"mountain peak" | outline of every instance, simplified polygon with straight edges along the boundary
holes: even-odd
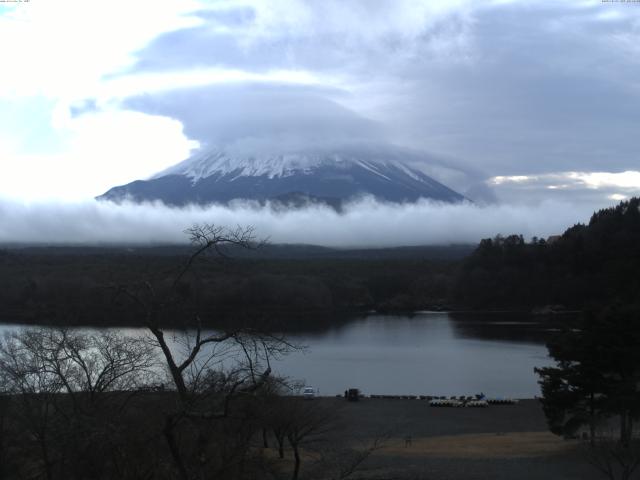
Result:
[[[318,153],[304,153],[300,152],[256,155],[252,154],[230,154],[223,150],[212,150],[199,153],[151,177],[158,178],[168,175],[182,175],[191,179],[194,183],[213,175],[226,175],[234,173],[239,176],[251,176],[255,177],[264,176],[268,178],[286,177],[301,172],[309,173],[312,168],[324,163],[334,162],[338,164],[342,161],[338,155],[322,155]]]
[[[404,151],[389,149],[346,149],[314,150],[255,154],[220,150],[202,151],[144,181],[138,181],[122,186],[113,188],[98,198],[115,201],[129,200],[140,201],[152,201],[159,200],[171,205],[218,203],[226,203],[235,199],[257,200],[261,202],[278,201],[295,193],[297,199],[300,195],[332,205],[339,204],[356,196],[371,195],[380,200],[395,202],[411,202],[424,198],[448,202],[461,202],[464,197],[428,176],[409,163],[410,157]]]

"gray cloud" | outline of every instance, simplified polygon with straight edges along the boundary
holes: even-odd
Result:
[[[309,142],[378,139],[384,136],[382,125],[359,115],[329,98],[328,89],[312,87],[275,85],[262,85],[250,83],[238,85],[222,85],[184,89],[153,95],[140,96],[127,99],[125,105],[129,108],[152,114],[168,116],[183,121],[185,134],[204,145],[229,144],[248,138],[266,138],[276,142],[288,138]]]
[[[565,170],[625,170],[637,165],[638,138],[633,134],[636,113],[640,107],[640,96],[634,82],[640,72],[640,64],[630,62],[615,42],[616,33],[634,30],[635,9],[629,9],[621,20],[607,22],[593,18],[604,8],[600,5],[578,11],[564,8],[534,8],[515,5],[478,13],[474,30],[474,59],[466,64],[447,64],[435,69],[420,63],[408,66],[407,78],[419,79],[407,86],[405,97],[412,100],[394,110],[404,113],[395,120],[397,136],[405,137],[407,142],[438,151],[444,151],[482,166],[491,173],[513,174]]]
[[[270,68],[303,68],[344,73],[355,71],[369,75],[373,66],[391,67],[389,60],[399,56],[405,59],[415,53],[415,47],[428,45],[433,57],[450,51],[452,36],[457,37],[466,31],[470,0],[419,2],[411,0],[373,1],[366,0],[309,2],[297,0],[282,2],[262,2],[258,0],[239,6],[214,6],[195,13],[204,21],[202,25],[161,35],[139,54],[133,71],[167,71],[197,66],[220,66],[258,71]]]
[[[360,152],[374,149],[376,156],[386,154],[388,160],[398,157],[454,189],[470,193],[469,198],[487,200],[492,198],[490,188],[482,183],[487,174],[470,165],[445,155],[435,155],[414,149],[402,148],[390,145],[390,138],[383,124],[363,117],[327,97],[329,89],[313,87],[251,84],[223,85],[189,88],[153,95],[144,95],[127,99],[125,105],[129,108],[151,114],[167,116],[180,120],[187,136],[200,142],[202,149],[221,147],[230,153],[255,154],[270,152],[280,153],[318,149],[346,149],[355,148]]]
[[[483,207],[472,204],[437,204],[425,201],[408,205],[382,204],[367,198],[348,206],[342,215],[328,208],[318,206],[299,210],[279,211],[239,202],[229,207],[222,206],[171,208],[158,204],[134,205],[120,205],[94,201],[76,204],[18,204],[5,201],[0,202],[0,215],[3,227],[0,231],[0,243],[29,242],[52,244],[118,244],[129,243],[142,244],[181,243],[187,241],[182,231],[195,223],[211,223],[230,226],[253,225],[260,237],[269,237],[273,243],[299,243],[341,247],[363,247],[440,244],[476,242],[483,238],[504,234],[519,233],[527,237],[557,234],[579,221],[587,222],[595,206],[591,204],[578,204],[556,201],[547,201],[534,206],[519,206],[497,205]]]
[[[131,72],[165,71],[214,66],[260,72],[278,68],[301,69],[340,79],[340,88],[297,87],[289,85],[257,86],[253,85],[213,86],[127,100],[128,107],[170,115],[183,121],[187,133],[200,140],[227,141],[259,136],[380,138],[458,159],[465,169],[489,176],[572,170],[619,171],[636,167],[640,141],[635,133],[636,116],[640,108],[640,65],[636,40],[640,37],[640,10],[627,5],[541,2],[518,2],[494,6],[489,2],[459,2],[450,8],[436,1],[433,8],[413,2],[332,2],[306,3],[293,1],[286,10],[281,4],[202,11],[203,26],[164,34],[138,54],[138,63]]]

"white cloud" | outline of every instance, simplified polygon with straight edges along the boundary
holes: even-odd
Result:
[[[640,171],[626,171],[618,173],[602,172],[592,172],[588,173],[580,172],[571,172],[567,175],[572,179],[581,182],[589,188],[602,188],[611,187],[627,189],[635,189],[640,190]]]
[[[135,61],[134,52],[143,47],[160,33],[199,24],[201,20],[187,14],[197,9],[199,4],[191,0],[164,0],[160,2],[149,0],[102,2],[79,0],[62,0],[54,2],[38,1],[21,4],[0,17],[0,43],[4,46],[0,52],[3,73],[0,77],[0,96],[8,97],[41,95],[59,98],[81,98],[90,94],[104,75],[121,71]]]
[[[2,159],[0,181],[0,191],[4,197],[33,201],[39,199],[76,200],[91,198],[118,184],[127,183],[133,179],[148,177],[160,168],[167,167],[187,157],[191,149],[198,145],[184,137],[181,122],[165,117],[148,115],[138,112],[117,110],[92,113],[73,118],[65,117],[59,120],[56,131],[61,147],[58,152],[33,154],[17,152],[7,145],[0,145]]]
[[[458,14],[471,9],[472,0],[438,0],[434,1],[412,0],[379,1],[357,0],[346,2],[339,0],[325,0],[321,2],[310,2],[303,0],[248,0],[240,3],[253,7],[256,14],[250,30],[246,33],[254,38],[295,36],[300,37],[338,35],[347,39],[347,45],[356,41],[373,42],[389,37],[414,38],[424,33],[426,28],[444,16],[454,13]]]
[[[518,176],[497,176],[490,179],[490,183],[496,185],[500,185],[506,183],[525,183],[531,181],[532,177],[524,175],[520,175]]]
[[[573,189],[580,188],[601,189],[614,188],[623,189],[640,190],[640,171],[626,171],[622,172],[562,172],[533,175],[499,176],[493,177],[488,182],[494,185],[514,184],[527,185],[531,186],[540,185],[555,189]]]
[[[203,21],[187,14],[199,8],[200,3],[190,0],[90,2],[83,0],[62,0],[54,2],[30,2],[3,9],[0,18],[0,61],[2,68],[0,79],[0,100],[3,110],[0,115],[0,193],[5,196],[33,200],[39,198],[89,198],[114,185],[149,175],[158,169],[181,160],[188,154],[191,145],[182,133],[182,125],[176,120],[113,108],[71,119],[71,106],[80,100],[93,97],[100,92],[106,76],[121,72],[136,61],[135,52],[161,33],[199,24]]]
[[[362,247],[439,244],[476,242],[483,238],[516,233],[529,237],[557,234],[579,221],[587,222],[595,206],[590,204],[579,205],[562,202],[544,202],[537,206],[479,206],[471,204],[440,204],[424,201],[410,205],[382,204],[367,198],[349,206],[343,215],[323,206],[297,210],[277,211],[244,203],[238,203],[229,207],[222,206],[171,208],[159,204],[123,205],[95,201],[70,204],[40,203],[26,205],[13,202],[0,202],[0,215],[3,219],[3,228],[0,232],[0,242],[75,243],[180,243],[186,240],[183,230],[195,223],[213,223],[226,226],[253,225],[260,237],[269,237],[272,243],[299,243],[332,246],[347,246]]]
[[[94,96],[100,104],[107,104],[112,101],[142,94],[162,93],[166,91],[210,85],[246,83],[257,84],[263,83],[270,84],[309,86],[322,86],[333,85],[338,88],[343,84],[338,78],[325,75],[321,75],[300,69],[277,69],[264,72],[255,72],[237,69],[207,68],[196,68],[192,70],[162,73],[162,72],[132,74],[124,76],[120,76],[104,81],[96,91]]]
[[[614,201],[619,201],[626,200],[629,198],[625,195],[619,194],[610,194],[608,198]]]

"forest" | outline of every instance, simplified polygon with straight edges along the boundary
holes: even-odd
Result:
[[[198,294],[198,301],[203,309],[216,315],[203,315],[203,321],[210,325],[232,322],[286,322],[280,327],[298,329],[321,327],[344,316],[372,311],[413,311],[419,309],[449,307],[449,292],[461,257],[472,251],[471,247],[454,246],[438,248],[387,250],[368,252],[340,251],[320,256],[292,247],[271,246],[262,257],[263,246],[250,255],[245,251],[231,249],[227,256],[210,256],[200,262],[197,278],[184,279],[182,288]],[[31,248],[5,250],[0,257],[0,315],[6,322],[36,324],[79,325],[135,325],[139,320],[113,298],[114,288],[124,283],[145,280],[159,286],[166,284],[184,264],[189,249],[168,249],[141,248],[131,251],[116,248],[86,249],[69,247],[45,249]],[[270,255],[275,250],[288,250],[291,255],[280,252]],[[172,323],[171,315],[162,320]]]
[[[216,315],[203,315],[203,321],[212,326],[230,323],[269,323],[273,328],[290,329],[321,328],[344,317],[371,311],[404,313],[420,310],[511,310],[524,312],[578,310],[591,306],[637,302],[640,280],[636,272],[640,267],[640,225],[639,198],[634,198],[594,213],[587,225],[576,224],[557,237],[524,239],[522,235],[516,234],[484,239],[476,247],[463,245],[368,250],[334,250],[317,247],[270,245],[247,249],[234,246],[200,263],[198,276],[183,280],[182,290],[198,295],[199,308]],[[188,247],[44,247],[18,248],[14,246],[0,250],[0,315],[5,322],[35,324],[76,325],[135,325],[140,320],[113,298],[114,288],[121,284],[143,280],[159,286],[167,283],[188,257]],[[171,325],[172,315],[161,320]]]
[[[474,308],[505,308],[528,309],[555,304],[559,308],[575,310],[618,303],[625,304],[637,304],[640,291],[640,278],[637,274],[640,267],[640,198],[633,198],[614,207],[599,210],[593,214],[588,224],[577,224],[565,231],[561,236],[544,239],[534,238],[527,242],[521,235],[498,236],[482,240],[474,252],[462,262],[455,284],[453,297],[456,304]]]

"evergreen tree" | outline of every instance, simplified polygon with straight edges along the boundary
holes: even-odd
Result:
[[[557,361],[557,366],[537,369],[543,394],[542,403],[551,431],[560,435],[573,435],[582,425],[589,425],[592,442],[597,421],[601,418],[617,415],[620,419],[620,442],[627,446],[631,440],[633,421],[640,413],[640,315],[637,309],[616,307],[602,310],[598,313],[587,312],[575,328],[568,329],[548,343],[549,354]]]
[[[541,377],[540,381],[543,397],[541,401],[551,431],[555,434],[572,437],[581,426],[589,425],[591,442],[594,438],[597,420],[604,414],[604,399],[608,392],[608,382],[599,362],[603,354],[603,347],[599,340],[595,326],[590,321],[592,317],[588,316],[580,328],[568,328],[548,343],[549,355],[557,361],[557,366],[536,369],[536,373]]]
[[[640,277],[637,273],[640,269],[640,196],[594,213],[588,225],[577,224],[565,231],[563,235],[547,242],[535,238],[527,244],[521,235],[499,236],[482,240],[476,250],[464,262],[457,277],[454,291],[455,301],[467,306],[484,308],[495,307],[529,308],[560,304],[571,309],[583,309],[593,302],[602,305],[615,303],[626,304],[637,303],[640,290]]]

